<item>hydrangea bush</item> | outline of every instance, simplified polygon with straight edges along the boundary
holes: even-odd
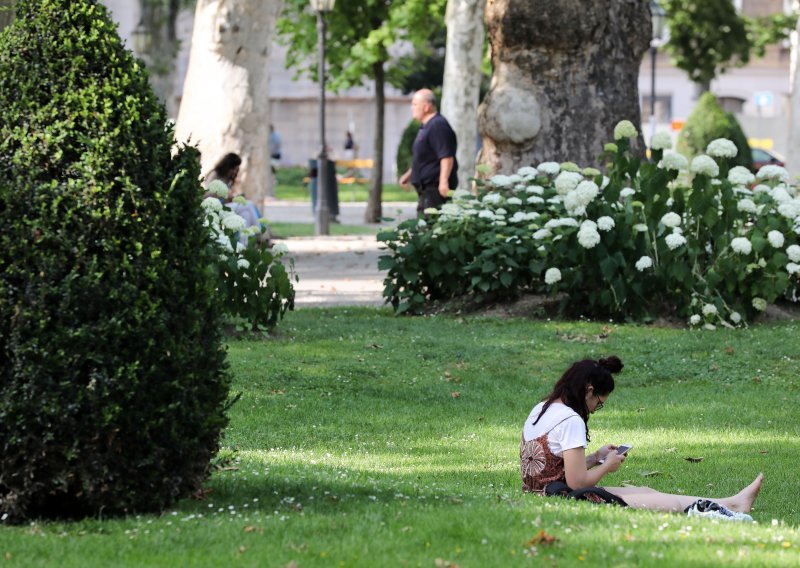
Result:
[[[615,142],[606,145],[603,156],[607,175],[594,168],[580,168],[576,164],[548,162],[523,168],[513,175],[496,175],[480,185],[476,196],[461,190],[440,211],[428,210],[424,219],[409,220],[378,236],[389,248],[379,265],[388,271],[383,294],[398,312],[420,312],[432,301],[466,296],[477,302],[509,300],[525,292],[558,296],[561,314],[645,321],[663,315],[683,317],[694,326],[741,325],[781,297],[795,298],[800,270],[800,199],[785,169],[767,165],[754,176],[746,167],[728,167],[737,147],[727,139],[713,140],[705,153],[690,161],[672,150],[668,133],[657,134],[651,143],[652,161],[643,161],[629,153],[630,140],[637,135],[634,125],[624,120],[615,129]]]
[[[263,219],[260,227],[246,227],[246,221],[222,201],[228,196],[228,188],[223,182],[216,180],[209,185],[208,193],[213,194],[203,199],[202,206],[206,214],[206,225],[209,229],[211,238],[218,250],[216,269],[218,274],[220,300],[226,312],[239,329],[246,329],[253,332],[266,332],[273,328],[288,310],[293,309],[295,292],[291,281],[299,279],[294,270],[294,262],[285,244],[279,243],[270,248],[264,246],[261,237],[266,231],[266,225]],[[238,197],[233,201],[241,200],[245,204],[244,198]]]

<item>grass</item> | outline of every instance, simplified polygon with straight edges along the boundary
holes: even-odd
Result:
[[[277,199],[292,201],[310,201],[310,194],[307,183],[303,181],[308,172],[303,168],[293,167],[291,168],[279,168],[276,173],[277,182],[275,190]],[[345,185],[339,184],[339,196],[340,202],[367,202],[369,188],[368,184],[359,184]],[[416,193],[412,190],[406,190],[395,184],[383,184],[382,202],[416,202]]]
[[[274,238],[285,238],[315,236],[315,225],[312,223],[290,223],[274,222],[269,225],[272,234]],[[334,223],[330,223],[330,235],[334,236],[347,235],[376,235],[382,228],[376,225],[371,226],[345,225]]]
[[[243,398],[233,407],[222,454],[231,458],[229,467],[212,475],[206,501],[185,500],[163,515],[11,527],[0,529],[0,559],[10,566],[219,566],[503,566],[507,565],[692,566],[796,566],[800,561],[800,505],[797,500],[796,457],[800,449],[800,426],[796,419],[800,398],[798,324],[792,323],[735,331],[702,332],[586,322],[549,322],[473,317],[396,318],[383,309],[302,309],[288,315],[273,340],[232,342],[229,347],[231,369]],[[764,470],[766,481],[754,512],[757,525],[726,524],[666,514],[546,499],[521,494],[517,456],[522,421],[571,360],[616,352],[627,364],[606,407],[592,417],[590,450],[607,441],[635,445],[624,467],[604,481],[610,486],[628,481],[666,491],[721,496],[733,493]],[[704,458],[694,464],[685,457]]]

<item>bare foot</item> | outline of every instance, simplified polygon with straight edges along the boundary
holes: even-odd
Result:
[[[753,482],[744,488],[736,495],[725,500],[727,502],[726,506],[732,510],[746,513],[750,512],[753,503],[758,495],[764,478],[763,473],[759,473]]]

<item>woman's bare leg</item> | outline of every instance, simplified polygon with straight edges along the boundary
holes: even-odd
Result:
[[[672,512],[682,511],[699,499],[710,499],[734,511],[746,513],[750,511],[763,482],[763,474],[760,473],[753,482],[744,488],[734,496],[723,498],[713,498],[662,493],[646,487],[603,487],[609,492],[620,497],[631,507]]]

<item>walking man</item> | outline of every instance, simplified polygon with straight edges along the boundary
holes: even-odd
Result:
[[[418,194],[417,212],[421,215],[425,209],[433,207],[438,209],[444,204],[449,190],[457,187],[457,162],[455,157],[457,145],[456,135],[447,121],[437,110],[436,97],[430,89],[421,89],[413,95],[411,105],[413,118],[421,122],[422,126],[412,146],[412,167],[399,178],[400,186],[407,186],[409,182],[415,187]]]

